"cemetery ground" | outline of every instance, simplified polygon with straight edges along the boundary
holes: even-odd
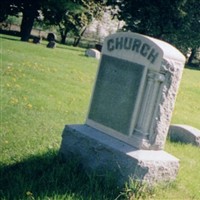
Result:
[[[44,40],[41,44],[25,43],[20,41],[19,38],[6,35],[1,35],[1,87],[0,152],[0,199],[4,200],[11,199],[64,199],[68,200],[81,199],[87,200],[124,199],[129,199],[133,193],[145,199],[200,199],[200,148],[187,144],[173,143],[168,140],[165,146],[166,151],[180,159],[180,167],[178,177],[174,183],[158,186],[151,190],[147,190],[145,185],[139,188],[138,183],[133,183],[121,188],[115,187],[115,178],[112,173],[102,176],[85,172],[78,163],[76,158],[72,161],[67,163],[58,156],[58,151],[60,147],[61,135],[65,124],[81,124],[85,121],[98,64],[97,60],[90,58],[84,56],[85,49],[75,48],[69,46],[57,45],[56,49],[48,49]],[[196,70],[191,68],[185,68],[173,115],[172,123],[182,124],[186,124],[194,127],[200,129],[200,70]]]

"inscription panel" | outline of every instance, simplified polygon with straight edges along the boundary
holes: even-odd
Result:
[[[132,62],[125,60],[112,57],[107,55],[103,55],[102,58],[95,87],[94,90],[93,97],[88,118],[107,127],[111,128],[128,136],[132,117],[134,110],[143,73],[145,66]]]

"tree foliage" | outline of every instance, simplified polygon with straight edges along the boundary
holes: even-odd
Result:
[[[80,40],[81,37],[86,29],[87,25],[92,21],[94,17],[96,17],[100,14],[102,6],[102,5],[99,1],[83,0],[79,0],[75,1],[71,0],[59,0],[61,1],[53,0],[48,0],[48,3],[43,7],[42,11],[44,15],[45,19],[45,22],[51,25],[56,25],[59,27],[59,31],[61,36],[61,43],[65,43],[66,38],[68,33],[71,32],[77,37],[74,38],[76,38],[74,42],[74,46],[76,46]]]
[[[99,18],[92,21],[92,23],[88,26],[86,32],[85,31],[84,35],[87,35],[87,37],[96,39],[98,41],[101,43],[102,43],[105,37],[109,35],[117,32],[120,31],[124,24],[124,22],[119,20],[115,18],[113,20],[112,16],[113,10],[108,7],[104,10],[104,11],[103,15]]]
[[[50,25],[54,25],[59,27],[59,31],[61,35],[62,41],[60,42],[64,43],[67,35],[71,30],[75,34],[77,39],[74,44],[77,44],[81,37],[88,24],[92,21],[93,17],[97,17],[100,12],[102,7],[101,8],[102,3],[101,1],[93,0],[35,0],[1,0],[1,16],[0,18],[1,22],[5,20],[8,15],[17,15],[18,13],[22,13],[21,32],[21,41],[28,41],[34,21],[39,15],[39,11],[42,11],[44,16],[45,22]]]
[[[77,4],[72,1],[60,0],[61,1],[53,0],[48,0],[46,4],[42,9],[43,14],[45,23],[49,24],[50,25],[54,25],[59,27],[59,31],[62,39],[62,43],[65,43],[65,39],[67,34],[72,27],[74,26],[73,19],[71,16],[72,13],[75,13],[80,12],[81,8],[79,4]]]
[[[92,21],[93,17],[95,17],[100,13],[101,9],[101,4],[92,0],[78,0],[74,1],[72,0],[48,0],[46,4],[42,9],[43,15],[44,13],[45,22],[51,25],[55,25],[59,27],[59,31],[62,39],[61,38],[61,43],[65,43],[65,40],[69,32],[73,32],[77,39],[75,43],[76,46],[80,39],[88,24]]]
[[[108,4],[109,4],[118,8],[118,11],[116,15],[119,19],[126,21],[125,30],[129,30],[162,39],[173,44],[182,50],[188,49],[188,47],[195,48],[199,47],[200,35],[200,0],[156,0],[152,1],[146,0],[108,0]]]
[[[78,16],[77,17],[79,18],[76,18],[76,26],[74,30],[73,31],[75,36],[74,45],[75,46],[77,46],[80,40],[90,23],[95,19],[97,19],[102,16],[104,10],[104,6],[103,2],[99,1],[91,0],[85,0],[87,1],[83,1],[83,6],[85,11]]]
[[[187,48],[189,47],[193,49],[196,49],[200,47],[200,1],[198,0],[188,0],[184,8],[186,14],[184,18],[184,22],[182,28],[178,30],[177,31],[177,35],[175,43],[178,46],[182,46],[183,48]]]
[[[18,15],[18,13],[22,13],[23,17],[22,15],[21,30],[21,40],[24,41],[28,41],[32,28],[35,19],[39,14],[39,10],[41,6],[43,1],[41,0],[1,0],[1,6],[2,12],[1,17],[1,21],[5,20],[8,15]]]
[[[194,55],[196,50],[200,45],[200,0],[156,0],[152,1],[148,0],[109,0],[105,1],[101,0],[0,0],[0,22],[4,21],[9,15],[14,15],[16,16],[22,12],[21,32],[21,41],[28,41],[34,21],[39,15],[39,11],[43,11],[44,22],[50,25],[55,25],[59,27],[59,31],[62,39],[62,43],[64,43],[68,33],[72,32],[75,36],[75,40],[74,45],[76,46],[87,27],[93,20],[94,18],[98,18],[104,11],[104,2],[118,9],[113,15],[113,17],[117,16],[118,19],[125,21],[124,30],[129,31],[128,30],[155,37],[169,42],[185,52],[188,48],[192,49]]]
[[[0,22],[1,22],[5,21],[8,16],[10,15],[14,15],[16,16],[18,14],[19,10],[17,6],[15,5],[13,0],[1,0],[0,3]]]

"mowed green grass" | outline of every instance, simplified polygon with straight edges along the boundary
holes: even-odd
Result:
[[[83,171],[75,160],[70,163],[65,163],[57,155],[60,146],[62,130],[65,124],[73,124],[84,123],[86,117],[94,81],[98,65],[98,61],[92,58],[88,58],[84,56],[84,49],[58,45],[56,49],[47,49],[44,42],[39,45],[28,43],[20,42],[18,38],[5,35],[1,35],[1,91],[0,150],[1,154],[0,161],[0,199],[86,199],[115,199],[124,189],[115,187],[115,177],[98,177],[94,174],[89,174]],[[151,195],[146,193],[146,199],[200,199],[200,148],[189,145],[177,144],[167,141],[165,150],[180,159],[180,170],[176,181],[166,188],[158,187]],[[172,122],[190,125],[200,129],[200,71],[191,69],[185,69],[178,96]]]
[[[159,191],[159,198],[163,197],[163,199],[185,199],[183,200],[190,199],[200,199],[200,171],[199,173],[200,165],[200,148],[189,145],[173,143],[167,140],[165,150],[180,159],[180,167],[179,172],[176,183],[173,187]],[[189,125],[194,127],[200,130],[200,70],[185,68],[183,74],[183,75],[176,102],[171,123],[176,124],[180,124]]]
[[[40,152],[59,147],[60,143],[60,135],[65,124],[78,123],[83,123],[86,116],[91,92],[97,66],[97,60],[86,58],[82,49],[59,46],[55,49],[49,49],[42,45],[38,45],[5,39],[3,35],[1,41],[2,49],[1,96],[1,112],[2,138],[3,146],[8,147],[3,150],[8,149],[9,153],[4,152],[3,162],[12,162],[21,161],[26,156],[34,155],[39,150]],[[22,156],[19,151],[23,154]]]
[[[199,101],[200,95],[200,69],[198,70],[192,69],[188,69],[186,68],[183,73],[183,79],[182,79],[177,99],[175,109],[173,114],[172,123],[186,124],[189,125],[193,126],[199,129],[200,129],[200,105]]]

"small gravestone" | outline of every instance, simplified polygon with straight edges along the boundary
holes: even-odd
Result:
[[[55,34],[54,33],[50,33],[47,35],[47,39],[49,43],[47,44],[47,48],[55,48],[56,46],[56,38],[57,38]]]
[[[42,38],[40,37],[34,37],[33,39],[33,43],[36,44],[40,44],[42,40]]]
[[[87,49],[85,53],[86,56],[91,57],[98,59],[100,59],[100,52],[98,50],[94,49]]]
[[[55,48],[56,46],[56,42],[55,41],[51,41],[47,44],[47,48]]]
[[[95,50],[96,48],[100,53],[102,49],[102,45],[100,44],[96,44],[95,46]]]
[[[179,160],[163,150],[165,143],[178,89],[180,82],[185,61],[184,56],[176,49],[172,46],[162,41],[139,34],[129,32],[127,33],[118,33],[107,37],[104,42],[101,54],[101,59],[88,114],[85,125],[67,125],[63,132],[60,153],[67,159],[78,156],[83,165],[86,169],[95,170],[101,174],[107,171],[114,172],[120,185],[131,178],[147,182],[151,184],[158,182],[171,181],[175,179],[179,168]]]

